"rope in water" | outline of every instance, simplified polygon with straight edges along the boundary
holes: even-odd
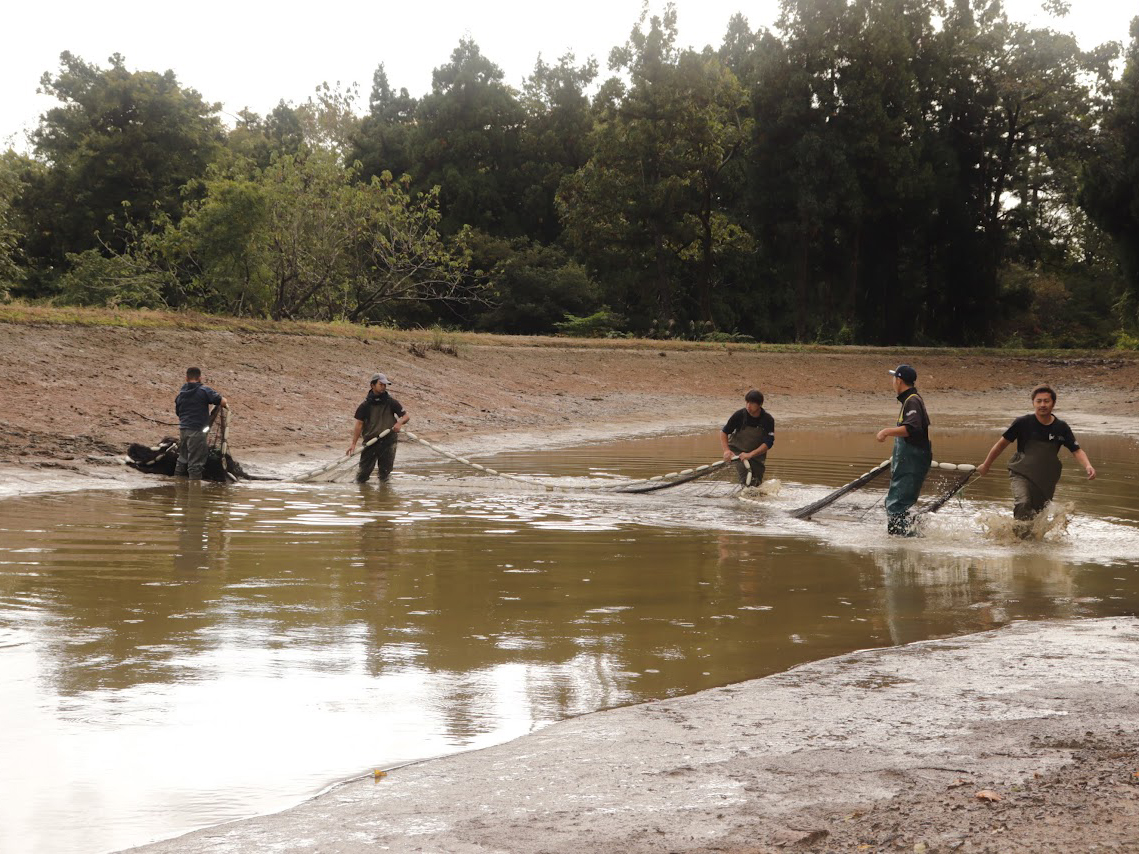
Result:
[[[689,482],[713,473],[728,462],[723,460],[694,468],[655,476],[643,482],[649,485],[639,487],[625,483],[600,486],[595,484],[555,484],[545,480],[519,475],[501,472],[487,466],[472,462],[466,458],[451,452],[415,435],[412,431],[403,430],[403,434],[409,439],[423,445],[441,455],[459,463],[492,476],[553,490],[607,491],[635,493],[653,491]]]
[[[503,472],[471,461],[466,458],[440,447],[408,430],[399,431],[409,440],[416,442],[440,455],[488,475],[553,490],[608,491],[636,493],[656,491],[689,482],[713,474],[730,461],[722,460],[690,469],[655,476],[644,481],[644,486],[626,483],[599,486],[595,484],[555,484],[545,480]],[[342,457],[294,478],[295,482],[307,482],[319,477],[330,475],[351,460],[365,448],[388,435],[392,431],[386,430],[381,434],[365,443],[358,452]]]

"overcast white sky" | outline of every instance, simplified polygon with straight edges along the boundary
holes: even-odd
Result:
[[[103,4],[60,0],[42,6],[25,1],[9,5],[1,15],[8,35],[0,59],[0,143],[26,149],[25,134],[54,100],[34,94],[43,71],[56,71],[60,52],[67,50],[103,67],[111,53],[123,53],[130,69],[174,70],[182,85],[197,89],[208,102],[220,101],[228,114],[246,107],[264,115],[281,100],[302,103],[322,81],[359,84],[365,105],[375,67],[384,62],[392,85],[419,97],[430,89],[432,68],[444,64],[461,37],[469,33],[487,56],[505,70],[508,83],[519,87],[540,53],[549,62],[570,50],[581,60],[596,55],[604,72],[609,49],[624,42],[640,14],[641,0],[578,0],[563,4],[526,0],[386,2],[382,0],[335,0],[326,5],[252,3],[247,0],[200,0],[194,4],[131,0]],[[719,44],[731,14],[743,12],[754,29],[774,23],[778,0],[676,0],[681,44],[697,47]],[[1075,33],[1085,48],[1110,40],[1127,41],[1129,20],[1137,12],[1129,3],[1110,0],[1072,0],[1072,14],[1053,26]],[[1025,21],[1039,15],[1040,0],[1005,0],[1011,17]],[[663,10],[664,0],[650,0],[653,11]]]

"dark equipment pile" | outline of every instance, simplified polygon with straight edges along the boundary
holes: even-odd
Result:
[[[128,448],[128,465],[144,473],[174,476],[178,454],[178,440],[171,437],[165,437],[157,445],[151,446],[133,443]],[[242,466],[227,453],[224,456],[225,465],[223,468],[223,455],[218,447],[210,447],[203,472],[203,479],[216,482],[227,482],[226,469],[238,479],[255,480],[262,479],[246,473]]]

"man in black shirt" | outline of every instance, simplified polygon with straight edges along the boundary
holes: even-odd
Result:
[[[1068,425],[1053,415],[1056,398],[1055,390],[1047,386],[1040,386],[1032,391],[1033,413],[1017,418],[992,447],[984,461],[977,469],[978,474],[985,475],[995,460],[1014,440],[1017,444],[1017,451],[1009,462],[1010,484],[1014,499],[1014,518],[1025,523],[1034,518],[1053,497],[1061,472],[1062,465],[1058,457],[1059,447],[1067,447],[1084,468],[1089,480],[1095,479],[1096,473],[1085,452],[1081,449]]]
[[[930,420],[923,400],[915,387],[918,372],[911,366],[904,364],[889,372],[893,377],[893,386],[901,406],[896,426],[880,430],[875,436],[879,443],[891,437],[895,438],[891,461],[891,479],[885,502],[888,535],[915,536],[917,532],[909,510],[916,502],[932,461],[932,453],[929,431]]]
[[[745,408],[735,411],[719,433],[724,460],[731,460],[733,456],[738,456],[737,467],[740,483],[746,486],[758,486],[764,476],[767,451],[774,445],[774,421],[772,416],[762,408],[764,397],[760,391],[752,389],[745,396]]]
[[[392,432],[362,449],[356,480],[359,484],[366,482],[378,464],[378,477],[381,482],[387,482],[393,469],[397,446],[397,434],[403,425],[409,421],[409,416],[398,401],[388,394],[387,388],[390,383],[385,374],[377,373],[371,377],[369,392],[366,399],[356,408],[354,434],[346,455],[351,455],[362,436],[365,444],[388,429]]]
[[[179,435],[178,456],[175,469],[175,476],[186,476],[194,480],[201,480],[208,454],[207,432],[211,422],[210,406],[227,408],[227,400],[216,391],[201,382],[201,368],[191,367],[186,370],[186,380],[175,399],[175,408],[179,421]]]

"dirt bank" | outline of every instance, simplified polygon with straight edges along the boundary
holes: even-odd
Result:
[[[462,442],[473,434],[531,433],[533,441],[592,439],[615,431],[719,426],[751,386],[761,388],[780,424],[806,419],[874,423],[895,415],[886,369],[903,360],[914,363],[935,421],[1000,425],[1028,409],[1027,394],[1034,383],[1049,381],[1061,391],[1059,412],[1078,429],[1114,432],[1133,430],[1139,419],[1139,358],[1112,353],[1057,357],[994,352],[844,349],[772,351],[752,346],[722,346],[659,342],[574,343],[556,339],[459,336],[441,341],[422,334],[375,331],[332,335],[0,323],[0,370],[5,379],[5,400],[0,416],[0,461],[14,477],[36,484],[29,470],[45,467],[58,486],[68,472],[106,478],[121,476],[117,461],[130,441],[151,441],[174,432],[172,402],[187,364],[202,365],[206,381],[226,395],[235,413],[233,444],[242,459],[295,460],[297,452],[328,454],[348,444],[354,407],[366,392],[367,376],[380,369],[393,378],[392,392],[413,413],[412,429],[428,438]]]
[[[284,813],[228,824],[134,851],[161,854],[252,851],[343,852],[363,850],[473,854],[728,852],[743,854],[784,851],[1040,852],[1139,851],[1139,704],[1134,689],[1134,662],[1139,650],[1139,619],[1119,618],[1064,623],[1018,623],[996,632],[839,656],[766,678],[680,698],[583,716],[494,748],[393,770],[386,778],[352,781]]]

